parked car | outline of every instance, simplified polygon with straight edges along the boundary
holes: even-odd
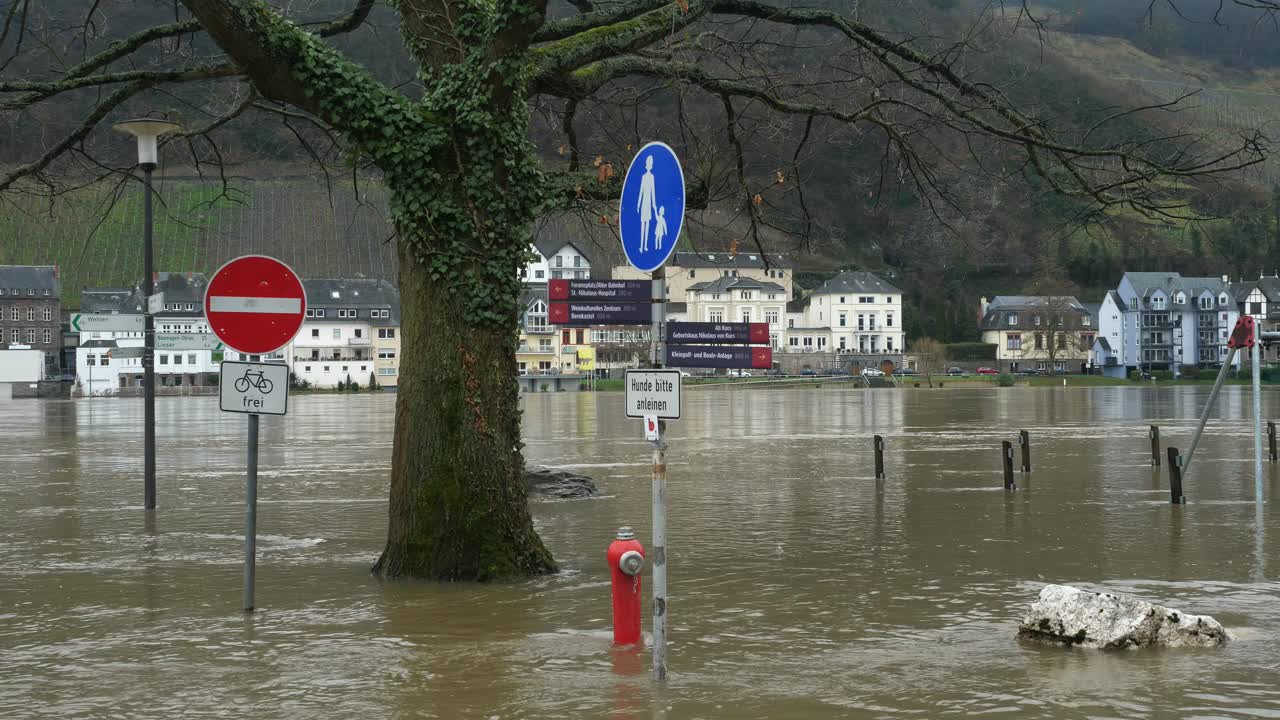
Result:
[[[978,367],[975,372],[980,375],[996,375],[1000,374],[998,370],[993,368],[987,367]]]
[[[727,373],[728,377],[738,378],[747,377],[753,377],[751,370],[746,370],[730,369]]]
[[[963,376],[967,374],[961,367],[953,366],[948,369],[946,373],[949,376]]]
[[[861,374],[866,377],[883,377],[884,373],[880,370],[875,368],[864,368]]]
[[[684,378],[692,377],[691,373],[682,370],[681,372],[680,370],[680,375],[683,379]]]
[[[912,368],[900,368],[894,370],[894,375],[905,376],[912,376],[917,375],[917,371]]]
[[[806,367],[801,369],[799,374],[802,376],[813,376],[817,374],[813,368],[809,367]]]
[[[772,368],[765,371],[765,376],[770,377],[785,377],[785,373],[781,369],[777,368]]]

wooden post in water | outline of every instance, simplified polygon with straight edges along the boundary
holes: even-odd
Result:
[[[1031,451],[1028,431],[1021,430],[1019,436],[1019,441],[1021,448],[1021,472],[1031,472]]]
[[[1156,425],[1151,425],[1149,431],[1149,435],[1151,443],[1151,464],[1157,467],[1161,465],[1160,456],[1160,450],[1159,427]]]
[[[879,435],[874,435],[875,479],[885,479],[884,460],[883,456],[884,448],[884,442],[883,437]]]
[[[1274,421],[1268,421],[1267,426],[1267,430],[1269,449],[1269,458],[1272,463],[1277,462],[1277,429]]]
[[[1177,448],[1171,447],[1168,450],[1168,459],[1170,479],[1170,484],[1171,502],[1174,504],[1185,504],[1185,496],[1183,495],[1182,480],[1182,461]]]
[[[1011,441],[1002,441],[1002,456],[1004,479],[1004,489],[1007,491],[1016,490],[1016,485],[1014,481],[1013,468],[1013,450]]]

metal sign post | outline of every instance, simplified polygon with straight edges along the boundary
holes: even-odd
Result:
[[[653,599],[653,674],[656,681],[665,681],[666,675],[667,575],[666,508],[665,419],[659,419],[656,439],[652,441],[653,448],[652,471],[652,551]],[[651,340],[654,367],[662,368],[665,355],[662,336],[666,319],[665,292],[665,268],[660,266],[653,273],[652,290],[653,294]]]
[[[623,183],[619,208],[619,233],[626,259],[638,272],[652,272],[651,299],[651,366],[662,369],[665,359],[666,288],[664,264],[674,251],[682,229],[686,198],[683,174],[679,159],[670,147],[660,142],[651,142],[640,149],[632,160]],[[650,440],[653,446],[652,487],[653,540],[651,545],[653,581],[653,674],[656,681],[664,681],[667,675],[666,660],[667,598],[665,421],[659,413],[648,413],[659,415],[656,439]]]
[[[215,273],[206,290],[204,306],[205,318],[217,340],[243,355],[265,355],[276,351],[291,342],[301,328],[306,308],[305,290],[299,277],[284,263],[266,256],[245,256],[226,263]],[[287,364],[223,361],[220,367],[219,397],[221,411],[248,414],[245,522],[243,610],[250,613],[255,609],[256,563],[256,520],[259,423],[261,414],[282,415],[287,414],[289,370]],[[175,344],[208,342],[202,338],[184,336],[172,338]]]

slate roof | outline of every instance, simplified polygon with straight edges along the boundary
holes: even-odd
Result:
[[[326,309],[324,321],[339,320],[365,321],[374,326],[398,326],[400,322],[400,303],[398,290],[386,280],[371,278],[314,278],[302,280],[309,308]],[[355,309],[356,318],[338,318],[337,313],[328,309]],[[389,318],[372,318],[369,312],[374,309],[389,310]]]
[[[760,281],[745,277],[721,276],[713,281],[696,283],[688,287],[688,292],[703,292],[716,293],[727,292],[731,290],[756,290],[769,293],[785,293],[786,289],[775,283],[767,281]]]
[[[879,294],[892,293],[902,293],[899,289],[870,272],[860,271],[841,272],[829,279],[811,293],[811,295],[849,293],[875,293]]]
[[[1126,304],[1117,291],[1111,289],[1107,294],[1115,304],[1120,312],[1129,312]]]
[[[1249,281],[1242,281],[1231,284],[1231,291],[1237,302],[1245,302],[1250,293],[1256,288],[1261,289],[1268,303],[1280,303],[1280,277],[1271,276]]]
[[[204,316],[204,298],[209,279],[202,273],[159,272],[154,286],[157,293],[163,293],[166,309],[156,315],[159,317],[190,317],[195,318]],[[142,297],[140,289],[137,294]],[[169,308],[176,305],[176,309]]]
[[[1048,327],[1048,319],[1041,325],[1035,325],[1035,316],[1044,316],[1056,310],[1070,314],[1068,322],[1054,328],[1074,329],[1084,327],[1082,318],[1089,315],[1089,310],[1073,296],[997,296],[991,300],[980,324],[981,330],[1021,330],[1034,331],[1039,327]],[[1010,317],[1017,318],[1015,323],[1009,324]]]
[[[0,289],[7,297],[16,290],[20,296],[27,297],[29,290],[35,290],[34,295],[44,297],[44,290],[49,290],[52,296],[59,297],[61,288],[58,276],[57,266],[0,265]]]
[[[1125,275],[1142,300],[1144,307],[1158,290],[1170,299],[1168,305],[1177,305],[1175,295],[1180,290],[1187,295],[1185,305],[1194,306],[1196,300],[1207,291],[1215,296],[1226,290],[1234,296],[1234,292],[1228,283],[1217,277],[1184,277],[1174,272],[1126,272]]]
[[[88,348],[116,348],[117,345],[116,341],[108,339],[91,339],[83,342],[79,344],[79,347]]]
[[[139,294],[132,289],[116,288],[87,288],[81,291],[80,311],[84,313],[113,314],[134,314],[144,312]]]
[[[794,266],[785,255],[780,254],[738,253],[734,254],[716,253],[676,252],[669,264],[673,266],[698,269],[705,268],[730,269],[765,269],[766,265],[772,269],[789,269]]]

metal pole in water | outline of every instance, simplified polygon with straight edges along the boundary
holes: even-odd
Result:
[[[1255,327],[1251,356],[1252,391],[1253,405],[1254,465],[1255,487],[1255,503],[1261,505],[1264,501],[1262,458],[1261,389],[1260,369],[1261,365],[1261,342]]]
[[[1021,429],[1019,438],[1021,449],[1021,468],[1022,472],[1031,472],[1031,454],[1029,436],[1029,432]]]
[[[1216,379],[1201,415],[1187,455],[1182,460],[1181,473],[1184,478],[1189,473],[1189,469],[1201,436],[1214,403],[1239,348],[1232,347],[1229,352]]]
[[[244,580],[243,597],[243,612],[252,612],[255,607],[256,516],[258,443],[259,418],[258,414],[249,414],[248,418],[247,473],[245,511]]]
[[[1170,477],[1170,486],[1171,500],[1172,504],[1185,504],[1185,498],[1182,487],[1182,475],[1183,465],[1182,460],[1176,448],[1170,447],[1168,450],[1168,461]]]
[[[883,454],[884,450],[884,442],[883,437],[879,435],[874,435],[874,442],[875,472],[875,479],[884,479],[885,475]]]
[[[653,637],[652,658],[654,681],[665,681],[667,673],[666,662],[667,590],[666,504],[665,420],[658,420],[658,439],[654,442],[652,476],[652,530],[653,618],[652,633]],[[651,333],[652,359],[654,367],[661,368],[665,362],[665,344],[663,340],[666,318],[665,268],[659,267],[652,273],[652,322]]]
[[[141,163],[144,174],[144,275],[143,283],[144,339],[143,365],[144,369],[144,508],[153,511],[157,506],[156,486],[155,411],[155,342],[154,317],[149,310],[149,297],[154,294],[153,234],[153,200],[152,173],[155,163]]]
[[[1014,481],[1013,468],[1013,454],[1012,443],[1009,441],[1002,441],[1002,458],[1004,478],[1004,489],[1007,491],[1012,490],[1016,490],[1016,485]]]
[[[1277,462],[1277,431],[1275,421],[1267,421],[1267,430],[1269,450],[1269,458],[1272,463]]]
[[[1160,440],[1159,427],[1156,425],[1151,425],[1149,431],[1149,435],[1151,442],[1151,464],[1156,467],[1159,467],[1161,463],[1160,454]]]

